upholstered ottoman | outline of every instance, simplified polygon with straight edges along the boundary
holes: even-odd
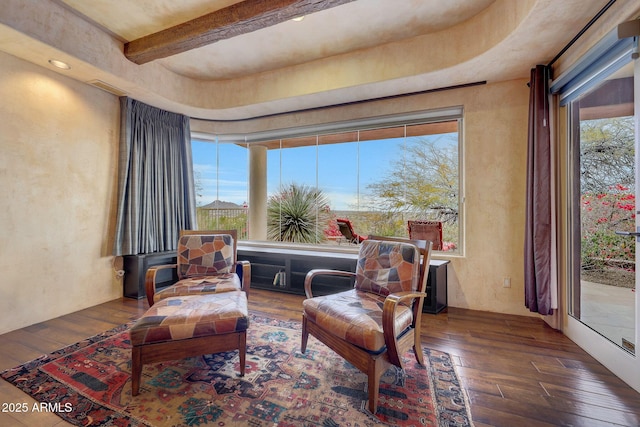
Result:
[[[132,347],[132,395],[138,395],[143,365],[145,364],[238,349],[240,360],[240,376],[245,374],[246,346],[246,332],[249,322],[246,293],[241,291],[216,294],[196,295],[166,298],[154,304],[129,330]]]

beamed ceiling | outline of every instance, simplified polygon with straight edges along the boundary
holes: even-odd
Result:
[[[530,67],[550,61],[607,2],[602,0],[179,0],[4,0],[0,13],[0,50],[90,84],[196,118],[219,120],[236,120],[476,83],[528,78]],[[66,61],[73,68],[65,71],[54,69],[47,61],[52,58]]]

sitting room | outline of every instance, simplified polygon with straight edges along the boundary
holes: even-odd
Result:
[[[451,2],[432,0],[194,0],[174,2],[159,0],[5,0],[0,12],[1,222],[5,247],[0,284],[0,424],[16,426],[107,425],[444,425],[459,426],[640,425],[640,362],[635,351],[640,329],[635,262],[638,222],[635,205],[638,135],[640,6],[636,0],[462,0]]]

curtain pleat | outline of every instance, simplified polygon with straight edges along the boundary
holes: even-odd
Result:
[[[551,137],[549,117],[549,70],[547,66],[539,65],[531,71],[528,136],[528,154],[526,206],[525,257],[525,306],[531,311],[546,315],[553,314],[555,296],[554,275],[554,261],[552,255],[553,230],[552,223],[552,166]]]
[[[175,250],[180,230],[196,228],[195,200],[189,118],[185,116],[165,111],[123,96],[121,100],[121,126],[118,187],[118,208],[114,249],[114,255],[140,254]]]

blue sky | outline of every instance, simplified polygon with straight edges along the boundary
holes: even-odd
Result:
[[[393,160],[401,158],[404,138],[314,146],[276,150],[269,150],[267,157],[267,189],[269,196],[278,190],[281,184],[286,185],[294,182],[298,184],[318,185],[328,198],[332,210],[352,210],[357,208],[358,185],[361,199],[368,184],[378,182],[387,175],[393,165]],[[193,140],[192,144],[194,171],[201,196],[196,198],[199,206],[209,203],[217,199],[240,204],[248,201],[248,153],[246,149],[232,144],[207,142]],[[445,138],[441,135],[420,138],[433,138],[441,143],[457,143],[455,134],[450,134]]]

